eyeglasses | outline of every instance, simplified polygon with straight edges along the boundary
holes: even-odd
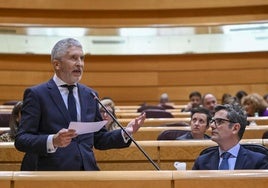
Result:
[[[213,117],[210,121],[210,124],[215,123],[216,126],[219,126],[225,122],[236,123],[236,122],[231,121],[227,119],[217,118],[214,119]]]

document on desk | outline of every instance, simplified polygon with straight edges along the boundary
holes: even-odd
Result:
[[[69,127],[69,129],[74,129],[78,135],[89,133],[96,132],[100,130],[107,122],[107,120],[103,121],[93,122],[70,122]]]

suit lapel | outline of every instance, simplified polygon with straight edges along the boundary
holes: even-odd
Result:
[[[247,154],[245,150],[241,145],[240,147],[236,161],[235,168],[236,169],[243,169],[245,166],[247,162],[249,162],[247,158]]]
[[[57,86],[53,80],[51,79],[48,83],[48,90],[51,98],[55,104],[56,108],[57,107],[64,117],[64,119],[65,119],[69,122],[71,121],[68,111],[65,105],[61,95]]]
[[[211,156],[210,162],[211,164],[211,169],[213,170],[217,170],[219,165],[219,156],[218,147],[216,153],[216,154]]]
[[[77,85],[78,89],[78,93],[80,102],[81,112],[81,122],[87,121],[85,120],[86,114],[85,114],[86,112],[87,96],[83,94],[86,94],[86,92],[82,91],[86,88],[82,87],[79,83]],[[89,101],[89,96],[88,99]]]

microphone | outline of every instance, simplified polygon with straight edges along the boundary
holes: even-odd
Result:
[[[101,102],[94,92],[91,91],[90,93],[93,97],[95,101],[96,100],[103,108],[106,112],[121,129],[129,138],[137,147],[150,162],[157,170],[161,170],[160,169],[157,165],[148,155],[139,145],[134,139],[124,128],[118,121],[114,116]]]

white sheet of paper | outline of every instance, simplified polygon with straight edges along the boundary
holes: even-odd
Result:
[[[99,131],[107,122],[107,120],[103,121],[95,122],[70,122],[69,127],[69,129],[74,129],[78,135],[83,134],[95,132]]]

